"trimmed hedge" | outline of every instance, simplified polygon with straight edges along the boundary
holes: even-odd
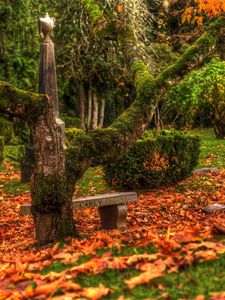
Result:
[[[3,136],[4,138],[5,144],[9,144],[11,140],[14,136],[13,123],[6,119],[2,117],[0,117],[0,136]]]
[[[3,160],[4,154],[3,156],[4,152],[4,137],[0,136],[0,164]]]
[[[165,130],[157,134],[151,131],[146,131],[139,140],[135,143],[133,147],[129,149],[120,161],[108,164],[104,166],[105,174],[105,178],[108,183],[119,189],[148,189],[178,182],[188,177],[195,166],[197,165],[200,151],[200,140],[196,137],[192,137],[178,131],[172,130],[171,131]]]

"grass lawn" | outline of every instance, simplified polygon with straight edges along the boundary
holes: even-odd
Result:
[[[5,238],[6,246],[0,246],[0,262],[2,257],[9,257],[5,247],[9,247],[8,252],[17,253],[18,257],[26,252],[27,257],[43,257],[38,263],[31,262],[31,270],[26,266],[27,285],[34,287],[39,284],[41,280],[48,283],[58,279],[57,274],[75,282],[84,288],[90,288],[88,296],[83,295],[60,298],[61,292],[65,293],[64,288],[56,288],[47,296],[33,299],[76,299],[113,299],[117,300],[162,299],[194,299],[199,300],[210,299],[214,300],[225,299],[225,235],[220,233],[212,236],[207,236],[207,229],[214,219],[208,219],[201,211],[202,206],[215,196],[215,201],[223,199],[225,189],[223,176],[212,176],[208,174],[201,176],[192,177],[176,185],[144,193],[140,197],[140,202],[135,206],[131,206],[132,214],[128,216],[128,230],[121,233],[110,233],[99,230],[99,225],[93,226],[98,217],[94,210],[80,211],[76,214],[77,225],[82,235],[82,239],[59,245],[55,259],[53,254],[49,254],[51,250],[42,249],[38,250],[33,249],[31,244],[33,227],[31,217],[26,217],[22,220],[14,210],[13,205],[19,201],[25,202],[23,193],[29,189],[29,185],[19,184],[18,167],[14,168],[9,167],[10,159],[6,159],[7,163],[0,167],[0,192],[3,196],[0,200],[6,208],[9,202],[9,211],[15,215],[14,219],[4,211],[1,221],[3,228],[2,233],[3,237],[9,226],[9,221],[13,222],[12,227],[17,226],[17,233],[14,231]],[[189,131],[193,135],[198,135],[201,139],[201,151],[198,168],[207,167],[214,167],[225,168],[225,140],[217,140],[211,129]],[[149,262],[140,257],[135,264],[126,265],[123,269],[120,259],[137,257],[144,255],[159,255],[158,262],[165,264],[164,276],[129,289],[125,281],[134,278],[143,272],[144,268],[149,268]],[[102,167],[89,169],[78,183],[76,189],[76,195],[80,196],[108,192],[110,188],[103,179],[103,172]],[[10,292],[17,289],[21,290],[18,277],[13,274],[11,282],[7,276],[6,290]],[[99,287],[99,283],[110,289],[110,294],[100,297],[100,289],[94,297],[92,287]],[[17,261],[15,271],[18,276],[25,273],[25,265]],[[182,227],[185,223],[193,234],[184,241]],[[11,154],[18,150],[17,146],[6,146],[5,152]],[[179,235],[179,230],[173,233],[177,226],[181,226],[181,237],[175,242],[174,236]],[[106,267],[106,263],[113,261],[116,257],[115,264],[113,269]],[[71,257],[75,252],[82,253],[74,262]],[[195,237],[195,229],[201,233],[201,240]],[[21,234],[22,238],[14,240],[11,235]],[[70,274],[70,269],[76,267],[80,270]],[[27,245],[24,245],[22,240],[27,238]],[[18,268],[23,268],[23,273],[18,273]],[[0,299],[8,299],[1,297],[1,283],[0,286]],[[196,248],[204,240],[202,247]],[[59,258],[60,254],[65,260]],[[7,244],[12,244],[11,248]],[[213,293],[221,293],[217,295]]]
[[[201,140],[201,150],[198,168],[204,167],[214,167],[225,168],[225,139],[216,139],[213,129],[202,129],[198,130],[191,130],[188,134],[199,136]]]

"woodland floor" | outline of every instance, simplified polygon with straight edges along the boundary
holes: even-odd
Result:
[[[0,174],[0,200],[1,204],[0,217],[0,299],[116,299],[120,300],[137,299],[194,299],[198,300],[211,299],[225,299],[225,212],[218,212],[212,215],[208,215],[201,210],[208,204],[216,202],[225,204],[225,141],[215,139],[211,131],[197,131],[202,139],[202,151],[198,167],[216,166],[221,168],[220,174],[195,175],[175,185],[145,192],[140,192],[138,202],[129,204],[128,213],[127,228],[122,231],[101,231],[97,209],[86,209],[74,212],[80,237],[79,239],[68,239],[66,243],[60,243],[40,249],[35,248],[34,230],[31,216],[21,216],[19,212],[20,204],[30,202],[29,186],[19,183],[20,175],[18,169],[9,162],[4,161]],[[79,183],[76,191],[77,195],[101,193],[110,190],[102,178],[101,168],[91,169]],[[7,151],[11,152],[14,147],[7,147]]]

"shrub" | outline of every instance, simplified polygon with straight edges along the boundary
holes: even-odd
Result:
[[[65,127],[68,128],[81,128],[81,119],[76,117],[73,117],[64,115],[63,114],[62,119],[65,123]]]
[[[27,144],[30,142],[30,130],[28,124],[23,120],[16,118],[14,118],[13,125],[14,131],[14,135],[15,135],[12,139],[10,143],[10,144],[14,145]]]
[[[0,136],[0,164],[3,160],[3,156],[4,152],[3,154],[4,150],[4,137]]]
[[[169,131],[164,130],[159,133],[155,134],[151,131],[146,131],[138,141],[134,145],[131,149],[129,149],[120,161],[105,165],[105,180],[116,188],[123,189],[145,189],[154,188],[164,184],[170,184],[175,183],[184,179],[189,175],[198,162],[200,141],[195,137],[188,136],[181,132],[173,130]]]
[[[13,126],[12,122],[11,122],[8,120],[2,117],[0,117],[0,136],[3,136],[4,138],[5,144],[9,144],[14,135]]]

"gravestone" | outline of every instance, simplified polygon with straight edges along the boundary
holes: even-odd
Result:
[[[218,168],[200,168],[202,169],[197,169],[192,172],[193,175],[199,175],[211,173],[215,174],[219,174],[220,173],[220,169]]]
[[[203,208],[203,211],[209,214],[213,213],[217,211],[225,210],[225,205],[223,204],[215,203],[213,204],[207,205],[207,206]]]
[[[40,46],[39,76],[38,93],[48,95],[53,104],[54,112],[56,123],[59,129],[60,134],[63,138],[64,149],[65,147],[65,126],[64,122],[60,119],[59,114],[59,108],[57,88],[56,66],[55,59],[55,53],[54,44],[50,37],[53,29],[55,20],[52,18],[50,18],[48,14],[43,18],[39,18],[39,31],[40,35],[43,39]],[[25,155],[25,160],[21,164],[21,182],[29,182],[33,172],[35,161],[32,139],[27,146],[26,144]]]
[[[54,44],[51,39],[52,31],[54,27],[55,19],[49,17],[48,12],[44,18],[39,18],[39,31],[40,35],[43,39],[41,43],[40,52],[39,75],[39,81],[38,92],[41,94],[45,94],[49,97],[53,104],[55,118],[57,124],[60,129],[60,134],[64,137],[63,142],[64,140],[64,148],[65,146],[65,126],[64,122],[60,119],[59,114],[59,106],[57,88],[56,66],[55,59],[55,53]]]

